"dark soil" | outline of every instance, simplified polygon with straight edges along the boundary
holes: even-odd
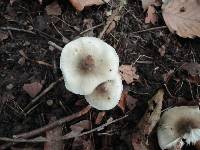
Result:
[[[24,84],[36,81],[43,84],[42,91],[52,83],[58,80],[62,75],[59,66],[60,51],[55,49],[53,51],[49,49],[48,41],[52,41],[63,48],[65,43],[81,36],[86,36],[79,34],[89,28],[83,23],[87,19],[92,19],[92,27],[103,23],[103,25],[94,29],[93,36],[97,37],[104,27],[107,18],[106,13],[116,7],[118,3],[113,0],[107,5],[90,7],[81,12],[76,12],[75,10],[67,0],[59,0],[59,4],[62,9],[62,15],[57,17],[51,17],[46,14],[45,8],[52,0],[44,0],[41,6],[37,0],[16,0],[11,7],[9,0],[0,0],[0,30],[8,33],[9,37],[4,40],[0,41],[0,137],[8,137],[12,138],[13,135],[33,130],[48,124],[50,116],[54,116],[58,119],[73,113],[79,111],[87,105],[82,96],[76,95],[66,90],[63,81],[58,83],[53,89],[42,97],[33,111],[25,117],[22,115],[24,107],[29,104],[32,99],[22,88]],[[133,33],[153,27],[165,26],[159,7],[158,9],[159,21],[155,26],[144,24],[145,13],[144,13],[139,0],[129,0],[121,14],[121,19],[113,31],[104,35],[103,40],[113,46],[116,50],[120,57],[120,64],[134,64],[137,68],[137,73],[140,77],[140,81],[131,86],[124,83],[124,87],[129,87],[129,94],[138,100],[136,107],[132,110],[124,112],[117,107],[107,112],[103,120],[102,124],[111,117],[115,119],[121,117],[126,113],[129,117],[115,124],[110,125],[104,130],[99,132],[104,133],[113,130],[112,135],[99,135],[97,131],[90,136],[88,136],[97,150],[131,150],[131,133],[136,131],[136,126],[147,108],[148,101],[158,89],[163,87],[165,90],[165,99],[163,109],[177,105],[190,105],[193,101],[197,102],[199,98],[198,87],[198,83],[189,83],[186,79],[187,75],[183,72],[179,71],[179,68],[184,62],[200,62],[200,39],[184,39],[174,34],[170,33],[168,29],[157,29],[140,33]],[[91,120],[92,127],[96,127],[94,122],[99,111],[92,109],[91,113],[78,119],[63,125],[63,134],[69,133],[69,126],[81,120]],[[43,144],[21,143],[7,149],[26,149],[30,148],[35,149],[43,149]],[[19,29],[32,30],[35,34],[22,32],[22,31],[5,30],[1,27],[13,27]],[[178,70],[166,83],[162,76],[171,70]],[[153,133],[152,138],[154,145],[154,150],[159,149],[158,147],[155,133]],[[53,65],[53,67],[42,65],[30,60],[42,61]],[[162,46],[166,46],[165,55],[161,56],[158,50]],[[65,149],[70,149],[74,140],[69,140],[64,143],[67,145]],[[21,49],[29,59],[24,59],[20,53]],[[48,105],[47,101],[53,101],[53,105]],[[63,43],[62,35],[66,38]],[[6,144],[2,140],[0,144]],[[183,149],[193,149],[189,147]],[[138,62],[136,60],[141,57]]]

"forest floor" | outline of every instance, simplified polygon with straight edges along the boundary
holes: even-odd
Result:
[[[82,36],[89,36],[100,37],[115,48],[120,58],[120,65],[132,65],[136,70],[136,74],[139,75],[139,79],[131,84],[124,83],[124,89],[131,98],[132,102],[130,107],[126,104],[105,112],[99,111],[92,108],[86,113],[68,120],[60,126],[56,126],[59,130],[61,127],[61,136],[71,132],[73,125],[82,129],[79,134],[105,124],[112,120],[122,118],[108,125],[101,130],[100,129],[75,139],[64,140],[65,150],[79,150],[83,149],[92,150],[132,150],[132,134],[138,130],[138,124],[148,107],[148,102],[159,89],[164,89],[164,97],[162,110],[175,106],[186,105],[196,105],[200,99],[199,94],[199,82],[191,78],[191,68],[200,72],[200,67],[194,64],[194,62],[200,62],[200,39],[185,39],[171,33],[166,26],[163,20],[160,9],[158,7],[158,21],[155,25],[145,24],[145,20],[146,13],[143,11],[140,0],[128,0],[120,12],[115,17],[114,23],[110,31],[102,32],[105,28],[108,18],[119,5],[115,0],[111,0],[109,4],[98,6],[87,7],[82,12],[77,12],[73,6],[67,1],[63,0],[58,0],[59,7],[57,11],[58,15],[50,15],[47,7],[53,0],[44,0],[42,4],[35,0],[16,0],[12,4],[7,0],[1,0],[0,3],[0,137],[7,137],[8,139],[0,139],[0,148],[15,150],[23,149],[30,150],[35,150],[46,149],[43,142],[26,142],[15,144],[8,144],[13,135],[17,135],[20,133],[25,133],[42,127],[53,121],[72,115],[82,110],[88,105],[83,96],[76,95],[66,90],[59,67],[60,51],[48,44],[51,41],[61,47],[70,41]],[[148,137],[153,150],[159,150],[155,128]],[[37,135],[28,138],[41,136],[45,137],[49,134],[47,129]],[[180,67],[186,63],[191,66],[182,70]],[[184,147],[184,149],[193,149],[190,147]],[[89,127],[84,126],[89,123]],[[34,103],[30,102],[36,99]]]

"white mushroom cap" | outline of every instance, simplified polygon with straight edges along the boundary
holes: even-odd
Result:
[[[101,83],[111,79],[117,74],[119,65],[119,58],[114,48],[109,45],[103,41],[97,38],[93,37],[81,37],[67,44],[63,49],[61,54],[60,63],[60,67],[63,74],[66,88],[70,91],[76,94],[85,95],[91,94],[93,90]]]
[[[118,73],[115,78],[116,79],[110,80],[109,80],[101,84],[97,87],[95,89],[92,93],[93,94],[87,95],[85,97],[87,102],[93,107],[99,110],[109,110],[115,107],[118,103],[120,99],[123,88],[121,77]]]
[[[200,140],[200,111],[198,107],[196,106],[181,106],[179,107],[175,107],[167,110],[162,116],[160,120],[157,132],[158,140],[159,146],[160,144],[161,149],[167,149],[177,145],[177,141],[178,143],[184,139],[185,140],[187,144],[193,144]]]

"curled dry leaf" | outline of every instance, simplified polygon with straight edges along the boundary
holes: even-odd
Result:
[[[81,11],[85,8],[83,7],[86,7],[94,5],[101,5],[109,2],[111,0],[70,0],[71,4],[79,11]]]
[[[164,1],[164,3],[162,7],[162,13],[166,24],[171,32],[174,32],[180,36],[185,38],[186,37],[192,38],[196,36],[200,37],[200,0],[167,0],[169,1]]]
[[[139,79],[139,75],[136,74],[136,68],[131,65],[121,65],[119,68],[120,74],[123,80],[125,80],[127,84],[133,83],[133,82],[138,80]]]
[[[161,6],[161,0],[142,0],[142,6],[144,10],[147,10],[149,6],[153,5],[157,6]]]
[[[157,13],[156,15],[156,10],[154,6],[149,6],[148,8],[147,15],[145,19],[145,23],[150,23],[155,24],[157,22],[158,18]]]
[[[60,7],[57,1],[55,1],[53,2],[47,6],[46,7],[45,9],[48,15],[55,15],[56,16],[61,15],[61,11],[62,12]]]
[[[159,120],[160,118],[162,106],[162,103],[164,99],[163,96],[164,96],[164,92],[163,89],[159,89],[157,93],[149,100],[148,108],[144,115],[137,126],[138,127],[138,131],[137,132],[133,134],[132,142],[132,146],[133,146],[135,150],[139,150],[143,149],[144,150],[148,149],[148,137],[152,131]]]
[[[28,84],[24,84],[23,86],[23,90],[27,92],[31,97],[35,97],[41,90],[43,86],[40,82],[35,82]]]

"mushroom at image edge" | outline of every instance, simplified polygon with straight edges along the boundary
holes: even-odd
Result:
[[[108,80],[112,80],[118,72],[119,62],[119,58],[114,48],[109,45],[103,41],[97,38],[93,37],[81,37],[69,43],[63,48],[60,59],[60,67],[63,74],[64,79],[66,88],[70,91],[76,94],[85,95],[91,94],[93,90],[100,84]]]
[[[90,95],[86,95],[85,98],[88,103],[93,107],[99,110],[109,110],[115,107],[118,103],[120,99],[123,88],[121,77],[121,76],[117,74],[114,80],[109,80],[101,84],[97,87],[95,89]]]
[[[157,133],[158,138],[158,142],[162,150],[167,149],[174,147],[179,143],[177,142],[182,142],[179,144],[183,145],[184,144],[183,140],[184,141],[188,144],[195,144],[199,139],[200,141],[200,112],[199,107],[195,106],[181,106],[179,107],[175,107],[168,110],[163,114],[159,122]]]

